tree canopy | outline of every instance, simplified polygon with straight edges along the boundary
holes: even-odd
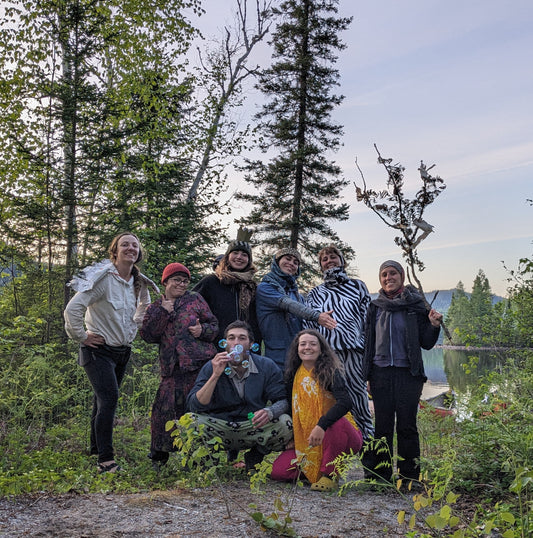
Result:
[[[253,193],[239,193],[238,197],[254,205],[250,215],[241,219],[242,224],[252,225],[265,250],[288,245],[315,256],[320,242],[341,242],[331,225],[331,221],[348,219],[348,204],[339,203],[341,190],[347,183],[341,176],[341,169],[327,157],[339,147],[342,128],[331,120],[331,112],[341,103],[343,96],[332,93],[338,84],[339,74],[334,65],[337,58],[336,53],[344,48],[341,35],[351,22],[351,18],[338,17],[338,2],[329,0],[286,0],[273,10],[277,23],[270,42],[273,48],[273,64],[261,74],[257,86],[268,100],[257,115],[261,151],[271,160],[248,160],[245,168],[246,180],[253,189]]]

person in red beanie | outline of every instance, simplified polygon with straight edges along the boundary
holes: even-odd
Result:
[[[169,453],[176,450],[169,432],[165,428],[166,422],[181,417],[185,412],[185,404],[187,396],[202,366],[216,354],[216,349],[212,342],[218,334],[218,321],[201,295],[187,290],[190,280],[190,272],[182,263],[169,263],[164,269],[161,280],[165,289],[163,295],[148,308],[139,334],[146,342],[159,344],[160,384],[152,407],[151,422],[151,446],[149,455],[157,469],[168,461]]]

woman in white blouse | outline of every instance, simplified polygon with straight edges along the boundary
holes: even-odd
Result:
[[[158,292],[157,286],[140,272],[135,264],[141,261],[143,256],[139,238],[130,232],[124,232],[113,239],[109,248],[109,259],[84,269],[69,285],[77,292],[67,305],[64,314],[66,331],[69,337],[80,343],[79,363],[85,370],[93,388],[94,393],[91,423],[91,454],[98,454],[98,468],[100,472],[115,472],[121,469],[115,461],[112,436],[114,416],[118,400],[119,390],[131,352],[131,345],[142,322],[147,308],[150,303],[149,286]]]

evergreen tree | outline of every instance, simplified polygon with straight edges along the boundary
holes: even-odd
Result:
[[[469,297],[464,290],[464,285],[460,281],[453,295],[446,319],[446,323],[453,334],[453,343],[478,346],[491,345],[497,345],[501,344],[502,328],[492,304],[492,295],[489,281],[483,271],[479,270],[472,287],[472,292]]]
[[[253,193],[239,193],[238,197],[253,204],[253,210],[240,222],[255,228],[254,238],[262,237],[261,242],[266,248],[285,246],[297,247],[304,253],[315,255],[320,242],[341,242],[329,223],[333,220],[344,220],[348,218],[348,204],[339,204],[340,190],[348,184],[341,176],[341,169],[326,156],[339,147],[342,127],[332,122],[330,116],[334,109],[344,98],[331,92],[338,85],[339,73],[333,66],[337,58],[336,53],[344,48],[339,35],[350,25],[351,19],[338,17],[338,0],[285,0],[273,11],[279,21],[272,37],[274,64],[261,74],[258,86],[268,100],[256,117],[261,138],[260,149],[265,154],[270,150],[278,153],[267,163],[260,160],[246,161],[246,180],[254,189]],[[343,245],[350,255],[352,249]]]
[[[471,308],[469,298],[465,291],[463,282],[459,281],[453,293],[450,305],[446,317],[446,324],[453,338],[453,343],[461,345],[465,343],[463,340],[462,332],[469,322],[471,318]]]
[[[490,284],[484,272],[480,269],[474,281],[470,300],[470,304],[472,313],[471,324],[471,332],[476,336],[479,343],[494,344],[493,337],[495,333],[496,325],[492,302],[492,294]]]
[[[533,258],[520,258],[518,270],[510,270],[510,276],[509,281],[513,283],[509,290],[509,303],[508,308],[504,312],[506,316],[502,321],[505,326],[510,327],[509,331],[510,335],[509,344],[518,347],[522,347],[533,348]]]

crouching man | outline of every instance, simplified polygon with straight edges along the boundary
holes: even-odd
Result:
[[[255,354],[250,351],[254,341],[252,331],[248,324],[242,321],[235,321],[226,327],[225,336],[227,343],[226,351],[219,353],[209,362],[203,366],[187,399],[187,407],[199,425],[204,424],[203,434],[209,439],[218,436],[223,440],[226,450],[235,457],[239,450],[247,450],[244,457],[247,471],[253,469],[269,452],[282,450],[293,435],[291,418],[286,413],[288,406],[282,374],[278,367],[271,359]]]

